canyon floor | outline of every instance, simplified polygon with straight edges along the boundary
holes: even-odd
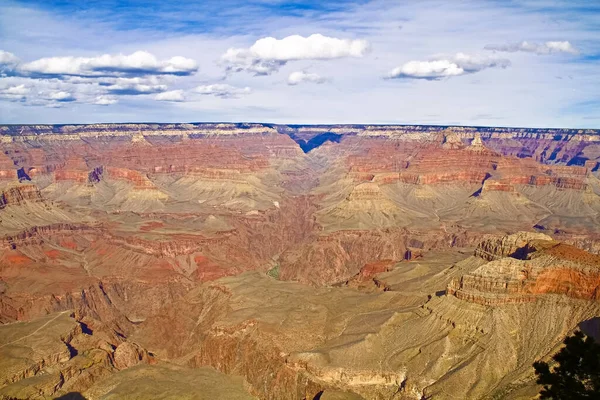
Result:
[[[408,126],[290,126],[266,124],[102,124],[46,126],[0,126],[0,399],[149,399],[531,399],[538,393],[532,362],[549,359],[560,347],[563,338],[579,328],[597,336],[600,323],[600,131],[589,130]]]

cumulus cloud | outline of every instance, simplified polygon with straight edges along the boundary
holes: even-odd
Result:
[[[539,55],[545,55],[559,53],[579,54],[579,50],[572,46],[572,44],[568,41],[548,41],[542,44],[523,41],[524,42],[511,44],[497,45],[486,45],[484,49],[503,52],[528,52],[535,53]]]
[[[55,57],[43,58],[27,63],[22,62],[14,54],[0,50],[0,99],[21,102],[26,105],[56,107],[72,102],[111,106],[118,102],[118,96],[126,96],[158,94],[167,92],[172,81],[183,75],[190,75],[197,71],[198,67],[195,61],[184,57],[173,57],[162,61],[149,52],[140,51],[127,55],[104,55],[96,57]],[[183,95],[173,90],[159,99],[175,101]]]
[[[105,106],[112,105],[118,103],[118,101],[115,97],[111,96],[101,95],[102,96],[97,96],[92,103],[97,105],[101,105]]]
[[[157,94],[154,98],[155,100],[160,101],[177,102],[181,102],[185,101],[184,91],[182,90],[171,90],[173,91],[169,91]]]
[[[4,74],[9,72],[15,69],[20,62],[19,58],[12,53],[0,50],[0,73]]]
[[[35,79],[27,77],[5,77],[0,79],[0,99],[10,101],[17,101],[29,106],[40,106],[55,107],[75,102],[79,103],[109,105],[117,103],[115,96],[108,96],[106,88],[96,83],[80,83],[74,84],[70,82],[57,79]]]
[[[117,76],[158,75],[190,75],[196,72],[198,67],[195,61],[184,57],[174,57],[167,60],[158,60],[153,54],[143,51],[138,51],[129,55],[111,55],[107,54],[96,57],[55,57],[43,58],[21,65],[19,69],[22,74],[60,76],[81,76],[85,77],[102,76]]]
[[[76,100],[76,98],[71,93],[64,91],[58,91],[56,92],[50,93],[48,97],[49,100],[53,100],[59,102],[71,102]]]
[[[288,85],[297,85],[303,83],[314,83],[321,84],[327,81],[327,79],[315,73],[310,73],[303,71],[295,71],[290,74],[287,81]]]
[[[151,94],[163,92],[167,90],[168,86],[164,85],[157,85],[142,83],[133,83],[125,82],[121,83],[116,83],[105,87],[108,94],[119,95],[138,95]]]
[[[448,60],[439,60],[435,61],[411,61],[406,63],[399,67],[394,68],[389,74],[389,78],[410,78],[433,79],[439,79],[445,77],[455,76],[464,74],[464,70],[455,63]]]
[[[13,101],[17,101],[25,99],[27,95],[31,92],[31,89],[22,84],[16,85],[4,88],[0,88],[0,98],[2,98]]]
[[[335,59],[347,57],[363,57],[370,49],[369,43],[365,40],[354,40],[329,37],[319,34],[314,34],[307,37],[293,35],[280,39],[268,37],[257,40],[250,48],[230,48],[222,55],[221,60],[226,66],[227,70],[233,72],[248,71],[258,75],[267,75],[278,70],[283,65],[290,61],[301,60],[320,60]]]
[[[99,86],[106,94],[119,95],[140,95],[160,93],[168,90],[168,85],[172,77],[164,76],[153,76],[129,77],[68,77],[60,80],[66,83],[81,85],[85,85],[90,84]]]
[[[458,52],[455,56],[436,59],[429,61],[410,61],[390,71],[387,77],[391,79],[400,78],[415,79],[438,80],[451,77],[475,73],[488,68],[507,68],[510,64],[509,60],[476,55],[474,56]]]
[[[263,59],[286,61],[305,59],[332,59],[346,57],[363,57],[369,48],[368,42],[364,40],[352,40],[329,37],[318,34],[313,34],[306,38],[298,35],[289,36],[279,40],[272,37],[263,38],[257,41],[248,51]]]
[[[229,57],[232,61],[225,61],[227,72],[239,72],[246,71],[252,73],[256,76],[260,76],[269,75],[279,70],[280,67],[286,64],[286,61],[264,60],[252,57],[249,53],[239,53],[238,58]]]
[[[236,98],[242,95],[246,95],[251,93],[251,89],[248,87],[241,88],[226,84],[213,84],[209,85],[202,85],[195,88],[194,91],[199,94],[204,95],[211,95],[223,98]]]

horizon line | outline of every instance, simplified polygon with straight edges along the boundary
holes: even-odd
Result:
[[[30,126],[80,126],[103,125],[177,125],[190,124],[194,125],[225,124],[242,125],[247,124],[271,126],[300,127],[326,127],[335,126],[354,127],[377,126],[409,127],[411,126],[448,128],[455,127],[497,129],[505,129],[516,130],[521,129],[544,130],[559,130],[582,131],[598,131],[595,133],[600,133],[600,127],[596,128],[551,127],[527,126],[505,126],[445,124],[394,123],[336,123],[314,124],[282,123],[262,122],[240,121],[235,122],[227,121],[205,121],[201,122],[197,121],[191,122],[153,122],[147,121],[145,122],[102,122],[78,123],[0,123],[0,127]]]

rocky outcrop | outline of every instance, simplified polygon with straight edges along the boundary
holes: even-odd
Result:
[[[63,312],[38,319],[28,324],[23,323],[0,326],[2,340],[0,342],[0,364],[2,365],[0,379],[0,387],[12,384],[35,375],[45,368],[67,361],[71,358],[71,352],[69,348],[69,343],[74,337],[82,332],[80,325],[69,316],[69,312]]]
[[[126,169],[125,168],[107,167],[106,170],[106,176],[110,179],[120,180],[128,182],[133,184],[134,188],[139,190],[150,189],[156,189],[155,185],[144,175],[137,171]],[[85,173],[86,177],[90,174]]]
[[[475,250],[474,255],[489,261],[496,260],[507,257],[521,258],[519,250],[524,249],[529,242],[535,240],[552,241],[551,237],[543,233],[527,232],[519,232],[517,233],[497,238],[492,238],[485,240],[478,244]]]
[[[93,330],[79,319],[70,311],[62,311],[25,322],[21,322],[0,326],[0,399],[56,398],[70,392],[80,392],[87,389],[96,382],[119,370],[123,370],[139,364],[154,364],[154,360],[146,350],[130,342],[120,343],[122,338],[108,339],[104,331],[99,327]]]
[[[378,274],[390,271],[395,263],[393,260],[383,260],[379,261],[368,263],[361,268],[358,274],[357,274],[346,282],[347,286],[360,288],[367,283],[374,283],[374,279],[376,276]]]
[[[7,207],[7,206],[20,205],[27,201],[36,202],[41,202],[43,199],[39,190],[34,184],[22,184],[20,185],[10,186],[4,189],[0,193],[0,209]]]
[[[0,248],[12,248],[14,249],[20,246],[42,243],[47,237],[53,235],[60,236],[66,233],[72,234],[87,233],[95,233],[100,227],[91,225],[83,224],[58,223],[25,229],[16,234],[3,236],[0,240]]]
[[[456,150],[465,148],[465,144],[462,141],[460,137],[450,130],[445,133],[444,134],[442,142],[442,147],[446,149],[451,149]]]
[[[519,233],[496,240],[488,240],[479,245],[474,254],[490,261],[468,274],[464,275],[458,280],[454,280],[449,284],[447,292],[462,300],[487,305],[536,301],[541,294],[560,294],[575,298],[595,301],[600,299],[600,257],[569,245],[554,241],[542,234]]]
[[[114,364],[115,368],[121,370],[135,366],[142,363],[149,363],[151,359],[147,351],[138,345],[134,343],[128,342],[123,342],[115,349],[114,354]]]
[[[167,310],[144,322],[136,337],[149,349],[158,354],[194,367],[211,366],[224,373],[242,375],[250,385],[251,391],[260,398],[292,399],[313,398],[324,390],[334,390],[341,387],[355,392],[356,388],[373,393],[393,393],[404,378],[404,374],[390,371],[378,372],[365,368],[342,369],[327,365],[318,353],[312,354],[307,347],[322,341],[318,332],[307,334],[309,325],[318,321],[327,314],[326,308],[315,303],[320,296],[329,304],[332,300],[325,290],[318,290],[315,297],[305,298],[305,308],[311,309],[303,322],[295,319],[305,313],[297,308],[301,295],[309,288],[291,283],[271,286],[272,279],[255,274],[248,274],[229,278],[206,285],[191,293],[179,305],[180,311]],[[228,316],[246,302],[247,306],[258,301],[265,305],[264,311],[253,316],[242,316],[230,320]],[[278,333],[271,331],[272,317],[289,314],[291,319],[284,317],[284,330]],[[251,287],[271,288],[275,290],[259,290],[257,298],[248,291]],[[167,342],[161,338],[169,333],[174,340]],[[245,288],[238,292],[236,282],[243,282]],[[286,291],[289,295],[287,301],[280,297]],[[262,295],[272,298],[276,302],[263,300]],[[363,303],[358,308],[367,309]],[[291,336],[301,339],[290,340]]]
[[[476,133],[473,139],[470,143],[469,147],[467,147],[468,150],[472,151],[476,151],[480,152],[488,150],[487,149],[484,144],[479,133]]]

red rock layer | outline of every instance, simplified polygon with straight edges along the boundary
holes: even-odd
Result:
[[[63,181],[76,182],[82,184],[87,183],[89,174],[86,170],[69,170],[61,169],[54,172],[54,181],[59,182]]]
[[[462,276],[460,280],[454,280],[448,285],[447,293],[468,301],[486,305],[535,301],[539,295],[550,294],[560,294],[576,298],[591,300],[600,300],[600,257],[570,245],[548,240],[533,239],[513,252],[512,246],[495,248],[491,251],[499,254],[512,253],[514,257],[524,257],[522,261],[511,257],[501,258],[484,265],[471,273]],[[487,255],[491,253],[479,250],[476,254]],[[489,244],[486,248],[491,249]]]
[[[156,189],[155,185],[148,179],[148,177],[137,171],[123,168],[108,167],[104,169],[106,170],[107,176],[111,179],[126,181],[132,183],[136,189]],[[86,180],[89,175],[90,174],[86,174]]]
[[[464,182],[476,184],[480,184],[485,180],[489,173],[485,171],[472,171],[464,170],[466,171],[446,172],[416,173],[406,172],[407,173],[401,172],[398,176],[398,181],[405,183],[422,185],[452,183],[453,182]]]
[[[528,282],[524,291],[535,294],[564,294],[572,297],[591,300],[600,300],[600,266],[596,272],[579,271],[566,267],[565,268],[555,267],[542,272],[537,276],[534,282]]]
[[[457,182],[480,184],[491,175],[496,182],[490,182],[486,190],[514,191],[514,185],[525,185],[536,186],[553,185],[560,189],[587,190],[586,180],[590,170],[584,167],[557,165],[550,166],[541,164],[531,159],[524,159],[511,156],[504,156],[487,148],[483,142],[467,145],[455,138],[452,146],[448,146],[448,142],[441,141],[425,142],[376,138],[347,138],[338,146],[349,153],[345,158],[343,150],[332,150],[334,154],[339,153],[344,159],[354,180],[373,180],[381,184],[392,184],[398,182],[421,185],[442,184]]]
[[[276,134],[264,135],[251,134],[241,137],[197,136],[186,141],[172,142],[168,141],[155,146],[132,143],[131,138],[126,136],[89,138],[85,142],[78,140],[49,141],[43,148],[33,148],[24,143],[17,142],[4,145],[6,152],[5,161],[31,170],[33,174],[50,173],[57,169],[78,170],[90,170],[89,166],[105,165],[114,167],[132,169],[148,173],[159,173],[186,172],[188,168],[219,169],[223,168],[244,171],[255,171],[266,168],[270,158],[293,158],[301,154],[301,150],[288,136]],[[0,163],[0,170],[4,169]]]
[[[10,158],[2,152],[0,152],[0,180],[15,180],[17,177],[17,173],[16,168],[11,158]]]
[[[358,274],[351,278],[346,284],[353,287],[360,286],[362,284],[373,280],[377,274],[390,271],[395,263],[395,261],[391,260],[381,260],[369,263],[368,263],[361,268]]]

